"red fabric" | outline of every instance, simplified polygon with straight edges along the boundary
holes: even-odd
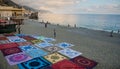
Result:
[[[66,59],[63,60],[52,65],[52,69],[86,69],[83,67],[81,67]]]
[[[0,23],[6,23],[6,21],[1,19],[0,18]]]
[[[3,34],[6,36],[16,36],[13,34]]]
[[[21,38],[24,38],[26,40],[35,40],[37,39],[29,36],[21,36]]]
[[[16,43],[9,43],[5,44],[0,44],[0,50],[3,49],[5,49],[15,47],[20,46]]]
[[[12,48],[3,49],[1,50],[4,56],[10,55],[16,53],[22,52],[20,48],[16,47],[12,47]]]
[[[76,57],[70,60],[72,61],[72,62],[80,66],[82,66],[88,69],[91,69],[97,65],[97,62],[94,61],[89,59],[82,56],[77,56],[79,57]]]
[[[18,42],[17,44],[20,46],[31,45],[33,43],[29,42]]]
[[[0,40],[8,40],[6,37],[2,36],[1,38],[0,36]]]

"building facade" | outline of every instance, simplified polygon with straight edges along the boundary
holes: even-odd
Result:
[[[14,17],[18,16],[22,16],[25,12],[25,9],[21,8],[22,9],[12,7],[4,6],[0,6],[0,17],[11,17],[16,16]]]

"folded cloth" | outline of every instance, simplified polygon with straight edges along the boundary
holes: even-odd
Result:
[[[66,59],[63,60],[58,62],[52,65],[52,69],[86,69],[84,67],[80,66],[77,65],[70,61]]]
[[[68,56],[66,57],[72,58],[76,57],[82,54],[81,52],[76,51],[69,48],[65,48],[64,50],[57,51],[63,55]]]
[[[18,42],[16,43],[20,46],[32,45],[32,44],[33,43],[29,42],[25,41],[27,42]]]
[[[93,67],[95,67],[98,63],[97,62],[87,58],[82,56],[78,56],[72,59],[71,60],[71,61],[80,66],[82,66],[86,68],[87,69],[93,69]]]
[[[20,48],[18,47],[11,47],[13,48],[2,49],[1,51],[3,54],[5,56],[17,53],[22,52]]]
[[[10,42],[25,42],[26,40],[17,36],[11,36],[7,37]]]
[[[8,43],[6,44],[0,44],[0,50],[3,49],[15,47],[20,46],[16,43]]]
[[[33,49],[29,51],[26,51],[27,54],[33,58],[44,56],[48,54],[47,52],[41,49]]]
[[[49,66],[50,66],[51,63],[46,60],[42,57],[38,57],[36,58],[35,58],[26,62],[24,62],[20,64],[18,64],[19,69],[43,69]]]
[[[25,62],[32,59],[32,58],[27,55],[25,54],[27,53],[21,52],[20,53],[16,53],[11,55],[9,55],[5,57],[9,64],[11,65],[15,65],[20,63]]]
[[[9,40],[4,36],[0,36],[0,40]]]
[[[53,63],[53,64],[58,62],[64,59],[68,59],[66,57],[56,52],[45,56],[43,57],[46,59],[50,62]]]
[[[40,43],[34,44],[37,46],[41,48],[48,47],[49,46],[53,46],[53,44],[52,43],[42,42],[44,43]]]
[[[61,43],[56,44],[54,45],[58,46],[62,48],[66,48],[74,46],[74,45],[69,43],[63,42]]]

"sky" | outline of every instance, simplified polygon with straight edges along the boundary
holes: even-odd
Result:
[[[120,14],[120,0],[11,0],[17,3],[22,5],[26,5],[30,7],[34,8],[38,10],[46,10],[54,13],[63,14]]]

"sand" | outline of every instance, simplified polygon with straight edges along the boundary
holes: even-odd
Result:
[[[55,28],[56,32],[56,37],[55,39],[58,40],[54,43],[65,42],[66,42],[74,44],[75,46],[72,47],[72,49],[76,50],[83,53],[82,55],[99,63],[98,64],[94,69],[120,69],[120,34],[113,34],[113,37],[110,37],[110,32],[100,31],[96,30],[92,30],[84,28],[74,28],[68,27],[70,28],[63,26],[59,26],[50,24],[49,23],[47,28],[44,27],[44,24],[42,24],[34,20],[24,20],[24,25],[21,25],[21,33],[28,34],[42,35],[48,37],[52,37],[54,38],[54,32],[53,32]],[[16,65],[15,66],[11,66],[7,63],[5,59],[0,52],[0,69],[18,69]]]

